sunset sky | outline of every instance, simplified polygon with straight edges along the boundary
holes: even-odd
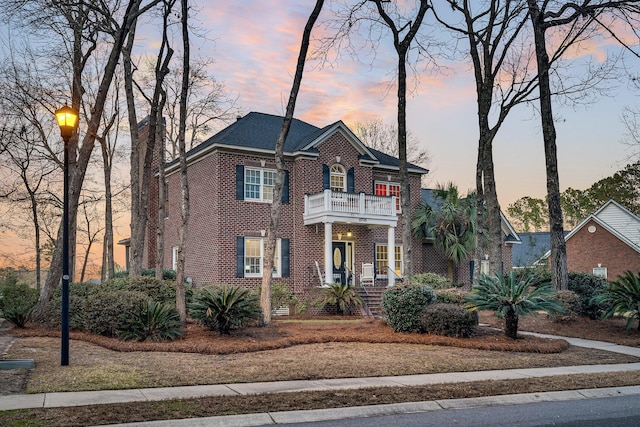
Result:
[[[236,94],[243,113],[254,111],[283,115],[290,89],[303,27],[315,3],[311,0],[281,0],[255,1],[216,2],[215,8],[202,0],[196,24],[207,30],[208,41],[199,43],[192,52],[216,59],[211,71],[232,95]],[[449,63],[442,75],[422,75],[417,86],[408,99],[408,128],[431,154],[429,185],[453,180],[463,190],[474,188],[477,141],[475,90],[470,64]],[[396,105],[395,86],[388,86],[394,75],[396,56],[390,40],[385,41],[371,64],[354,61],[346,55],[325,68],[317,61],[307,62],[295,116],[320,127],[341,119],[349,126],[358,121],[381,119],[390,124],[396,120]],[[582,189],[622,168],[631,152],[621,141],[626,131],[621,121],[622,108],[626,106],[636,107],[638,92],[631,91],[622,81],[617,88],[588,107],[556,109],[561,190],[570,187]],[[523,106],[513,112],[497,136],[494,149],[498,191],[502,208],[523,196],[545,197],[546,192],[544,154],[538,116],[529,108]],[[318,38],[327,32],[323,27],[314,30],[313,37]],[[140,47],[154,41],[150,38],[141,42]],[[323,22],[329,16],[325,11],[319,19]],[[602,57],[604,50],[599,50],[596,57]]]
[[[229,96],[236,97],[242,115],[252,111],[282,115],[289,95],[303,28],[315,2],[311,0],[238,0],[216,3],[200,0],[192,24],[203,37],[192,36],[192,55],[215,59],[209,71],[226,89]],[[475,171],[478,134],[474,84],[470,64],[462,62],[443,62],[441,73],[425,72],[408,84],[412,90],[408,98],[408,128],[431,156],[428,186],[454,181],[462,192],[475,187]],[[379,119],[390,124],[396,121],[395,65],[397,58],[389,37],[382,41],[375,58],[364,56],[359,63],[346,54],[325,65],[316,60],[307,61],[295,116],[320,127],[342,119],[349,127],[358,122]],[[627,132],[621,120],[623,107],[639,108],[638,93],[622,78],[615,88],[607,89],[606,94],[588,106],[575,109],[556,105],[558,158],[561,190],[571,187],[582,189],[624,167],[634,152],[621,142]],[[531,108],[522,106],[512,112],[493,143],[498,195],[503,210],[521,196],[543,197],[546,193],[544,154],[539,118]],[[156,23],[139,24],[137,52],[157,52],[160,34]],[[618,48],[600,44],[583,53],[599,59]],[[318,39],[329,32],[324,26],[315,27],[312,38]],[[637,59],[626,62],[636,76],[640,70]],[[128,237],[128,227],[119,227],[116,238]],[[116,262],[124,265],[124,256],[119,247]],[[330,15],[325,9],[318,22],[323,23]]]

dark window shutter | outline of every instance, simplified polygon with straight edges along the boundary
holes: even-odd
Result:
[[[236,277],[244,277],[244,237],[240,236],[236,238]]]
[[[355,175],[354,166],[347,171],[347,192],[352,193],[356,192],[355,191]]]
[[[330,173],[329,166],[325,164],[323,164],[323,190],[330,189]]]
[[[282,272],[282,277],[290,277],[290,239],[286,239],[282,238],[281,241],[281,246],[282,258],[281,262]]]
[[[282,190],[282,204],[288,204],[290,203],[289,196],[289,185],[290,187],[289,180],[289,171],[285,170],[284,173],[284,178]]]
[[[242,165],[236,165],[236,199],[239,200],[244,200],[244,166]]]

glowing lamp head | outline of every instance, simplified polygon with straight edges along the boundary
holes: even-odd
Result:
[[[55,113],[58,124],[60,128],[62,138],[66,141],[72,136],[74,132],[78,125],[78,121],[79,115],[74,109],[66,105],[59,109]]]

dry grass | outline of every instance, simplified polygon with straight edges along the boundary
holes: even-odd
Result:
[[[247,328],[236,332],[230,337],[222,337],[190,323],[186,339],[170,343],[126,343],[76,332],[72,334],[70,367],[59,367],[59,342],[54,333],[36,328],[12,332],[20,336],[11,349],[10,357],[34,358],[37,366],[28,380],[28,391],[83,390],[280,380],[373,376],[604,363],[622,363],[638,360],[631,357],[600,351],[570,347],[563,341],[526,337],[515,341],[507,339],[498,331],[485,329],[473,339],[455,339],[415,334],[395,334],[381,322],[349,318],[279,320],[268,328]],[[0,425],[66,426],[220,415],[242,413],[362,405],[531,392],[640,384],[640,372],[575,376],[440,385],[425,387],[410,387],[225,397],[72,408],[0,412]],[[640,332],[624,330],[617,321],[598,322],[581,319],[572,323],[554,323],[540,317],[521,320],[521,329],[616,342],[628,345],[640,346]],[[499,326],[490,315],[482,314],[481,320]]]

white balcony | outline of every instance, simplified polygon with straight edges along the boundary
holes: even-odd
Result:
[[[329,189],[324,192],[305,196],[304,224],[308,225],[326,222],[343,223],[350,223],[375,226],[387,226],[396,227],[398,219],[396,208],[396,197],[377,196],[357,193],[333,192]]]

